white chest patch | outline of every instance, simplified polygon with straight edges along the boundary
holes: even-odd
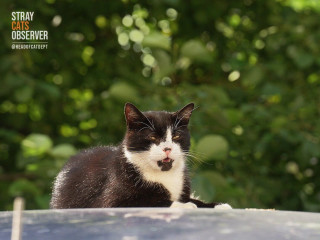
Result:
[[[144,171],[142,174],[144,178],[148,181],[162,184],[169,192],[171,196],[170,200],[173,201],[178,201],[182,193],[183,187],[183,171],[175,171],[169,170],[171,171],[164,172],[160,171],[156,172],[150,171]]]
[[[124,152],[126,157],[130,163],[137,167],[140,173],[145,181],[155,183],[159,183],[163,185],[169,192],[171,196],[170,199],[172,201],[178,201],[182,193],[183,189],[184,177],[185,159],[180,147],[180,146],[172,141],[171,129],[167,129],[166,140],[158,145],[152,145],[149,151],[141,152],[129,152],[125,147]],[[172,168],[168,171],[162,171],[157,164],[157,161],[161,160],[167,157],[165,152],[162,150],[167,147],[173,150],[169,153],[169,157],[173,159]]]

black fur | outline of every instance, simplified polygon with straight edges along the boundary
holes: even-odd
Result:
[[[119,146],[113,147],[98,147],[85,150],[70,158],[59,174],[55,182],[53,189],[52,198],[50,204],[51,208],[94,208],[117,207],[169,207],[172,203],[169,192],[162,184],[146,182],[132,164],[127,161],[123,151],[125,145],[129,151],[136,152],[147,151],[152,143],[159,144],[164,137],[168,126],[174,125],[173,134],[179,133],[180,138],[174,141],[180,144],[183,151],[188,151],[190,146],[190,135],[187,127],[194,105],[190,104],[185,107],[176,113],[160,112],[148,112],[142,113],[133,105],[128,103],[125,107],[125,113],[127,124],[127,131],[124,140]],[[184,169],[184,186],[179,201],[184,203],[188,202],[192,202],[199,207],[214,207],[216,203],[207,204],[200,201],[190,198],[190,182],[187,169]],[[164,171],[170,171],[172,162],[161,162],[157,165]]]

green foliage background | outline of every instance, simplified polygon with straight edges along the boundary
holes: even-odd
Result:
[[[120,143],[125,131],[123,108],[125,101],[133,102],[142,110],[175,110],[190,102],[195,102],[198,107],[191,119],[192,152],[198,159],[190,159],[193,189],[206,201],[219,201],[228,202],[236,208],[254,207],[312,211],[320,211],[320,169],[319,165],[320,115],[320,2],[309,0],[240,0],[218,1],[203,0],[107,1],[70,1],[49,0],[43,1],[3,0],[0,4],[0,27],[1,31],[0,64],[0,210],[12,210],[12,201],[15,196],[21,195],[26,198],[28,209],[48,208],[53,178],[68,158],[80,149],[95,145]],[[35,11],[30,30],[49,30],[48,50],[11,50],[11,11]]]

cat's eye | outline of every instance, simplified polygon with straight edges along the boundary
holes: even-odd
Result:
[[[156,140],[156,137],[152,136],[148,137],[151,138],[149,139],[153,141]]]
[[[175,137],[174,135],[172,139],[175,140],[176,140],[180,138],[180,135],[175,135]]]

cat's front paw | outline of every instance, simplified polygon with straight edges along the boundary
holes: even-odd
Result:
[[[217,205],[213,208],[215,209],[220,210],[228,210],[233,208],[228,204],[224,203],[222,203]]]
[[[195,203],[189,202],[185,203],[177,202],[176,201],[172,203],[170,207],[171,208],[181,208],[190,209],[194,209],[198,207],[194,204]]]

